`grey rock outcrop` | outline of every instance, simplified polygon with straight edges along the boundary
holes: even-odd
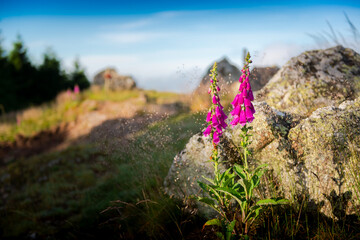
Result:
[[[229,62],[229,60],[225,57],[217,63],[218,76],[219,82],[225,83],[226,84],[230,84],[238,80],[240,76],[240,70],[234,65]],[[213,63],[209,68],[201,81],[201,85],[205,85],[208,87],[210,79],[209,75],[211,70],[213,66]]]
[[[347,101],[338,106],[325,107],[317,110],[308,118],[302,119],[297,115],[279,111],[271,107],[265,102],[255,103],[255,119],[250,125],[254,127],[251,147],[253,154],[249,161],[251,166],[255,166],[266,163],[270,166],[270,176],[280,189],[274,190],[265,184],[261,187],[268,194],[275,191],[289,199],[301,199],[305,198],[313,204],[308,207],[321,208],[322,212],[329,216],[339,217],[345,213],[337,207],[341,201],[340,206],[347,206],[346,213],[354,213],[360,206],[356,205],[352,197],[360,193],[356,180],[359,173],[353,166],[360,166],[360,114],[360,97],[354,101]],[[211,177],[212,171],[211,165],[208,161],[212,146],[210,140],[200,135],[195,135],[190,140],[185,149],[176,156],[165,182],[165,189],[167,193],[177,198],[181,198],[201,192],[196,182],[202,176]],[[230,156],[229,163],[242,162],[234,151],[239,144],[239,137],[240,127],[227,129],[220,144],[222,155]]]
[[[93,84],[96,85],[103,87],[106,89],[115,91],[118,90],[130,90],[136,88],[136,83],[132,77],[128,76],[123,76],[118,74],[115,69],[109,68],[108,68],[104,70],[95,75],[94,79],[93,80]]]
[[[316,50],[305,52],[287,62],[257,95],[257,100],[265,101],[271,106],[283,111],[309,116],[314,111],[318,108],[340,103],[345,100],[352,100],[360,95],[360,55],[351,49],[339,46],[323,50]]]
[[[269,81],[278,71],[280,69],[276,66],[272,66],[274,67],[254,67],[251,71],[250,80],[251,86],[253,91],[257,91],[263,88]]]

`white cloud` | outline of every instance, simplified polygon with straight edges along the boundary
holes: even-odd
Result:
[[[138,57],[135,55],[130,55],[86,55],[79,57],[79,59],[81,66],[84,66],[89,79],[92,79],[96,73],[108,67],[114,67],[121,71],[122,70],[121,66],[134,65],[136,65],[138,61]],[[74,59],[75,58],[67,58],[64,60],[64,64],[66,68],[67,69],[71,69],[73,65]],[[129,72],[126,72],[122,71],[123,74],[129,74]]]
[[[145,32],[126,32],[124,33],[104,33],[99,35],[99,38],[106,41],[111,43],[122,44],[127,44],[144,42],[162,37],[165,35],[161,33]]]
[[[131,30],[132,29],[136,29],[148,26],[153,22],[153,19],[151,18],[143,18],[145,19],[135,20],[137,21],[126,22],[121,24],[120,23],[118,27],[121,29]]]
[[[255,53],[253,59],[254,65],[259,66],[269,66],[276,65],[281,66],[285,64],[291,58],[298,55],[302,52],[306,50],[307,48],[306,46],[292,43],[275,43],[266,46],[258,52]]]

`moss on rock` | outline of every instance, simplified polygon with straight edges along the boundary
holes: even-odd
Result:
[[[303,115],[308,116],[314,111],[319,108],[340,103],[345,100],[352,100],[359,96],[360,92],[360,55],[351,49],[339,46],[323,50],[317,50],[305,52],[298,56],[293,58],[286,64],[279,71],[259,93],[257,96],[258,100],[266,101],[270,105],[280,110]]]

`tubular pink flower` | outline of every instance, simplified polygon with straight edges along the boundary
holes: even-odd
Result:
[[[215,125],[215,128],[218,124],[219,126],[218,120],[215,114],[213,115],[212,116],[212,121],[214,127]]]
[[[245,90],[246,86],[246,82],[245,81],[241,83],[239,89],[239,91],[243,91],[244,88]]]
[[[222,134],[223,130],[222,132],[222,126],[220,125],[218,125],[215,127],[216,131],[215,132],[219,133],[217,134]]]
[[[219,137],[219,133],[216,131],[215,130],[213,137],[213,141],[216,145],[217,144],[220,142]]]
[[[244,106],[247,107],[253,106],[251,102],[248,98],[245,98],[244,101]]]
[[[243,104],[244,98],[239,94],[237,94],[234,99],[232,103],[230,104],[232,104],[234,108],[238,105],[239,105]]]
[[[241,107],[240,105],[237,105],[233,110],[231,113],[231,115],[235,117],[235,116],[238,117],[240,115]]]
[[[253,101],[254,99],[253,93],[250,87],[249,94],[248,93],[249,96],[248,97],[250,101]]]
[[[245,112],[247,122],[251,123],[253,121],[254,117],[252,111],[249,107],[246,107]]]
[[[211,133],[212,125],[210,125],[205,129],[204,133],[203,131],[204,136],[207,136]]]
[[[231,104],[233,105],[233,107],[237,106],[238,104],[239,98],[239,94],[237,94]]]
[[[246,118],[245,111],[242,110],[240,113],[239,120],[239,122],[242,126],[246,124]]]
[[[225,129],[228,125],[224,122],[226,121],[221,121],[220,124],[223,129]]]
[[[231,122],[229,123],[234,126],[238,124],[240,119],[237,115],[236,118],[235,116]]]
[[[253,94],[249,80],[250,73],[249,68],[249,64],[251,63],[249,54],[246,59],[246,63],[241,71],[242,73],[239,79],[240,84],[239,89],[239,93],[235,97],[232,103],[234,109],[231,112],[233,119],[230,124],[234,126],[238,124],[244,125],[248,122],[252,122],[254,118],[253,114],[255,113],[254,105],[250,102],[254,100]]]
[[[223,121],[224,121],[228,118],[227,117],[223,111],[221,107],[217,106],[215,112],[216,112],[216,116]]]
[[[250,109],[253,115],[255,112],[254,106],[251,104],[251,106],[249,106]]]
[[[213,104],[219,104],[219,101],[215,94],[214,95],[212,99]]]
[[[241,96],[245,98],[247,97],[248,92],[247,92],[246,88],[244,88],[241,93]]]
[[[206,120],[209,124],[203,133],[206,136],[211,135],[213,139],[213,143],[216,145],[218,144],[220,140],[220,136],[222,135],[223,131],[227,126],[226,122],[225,121],[227,118],[226,114],[223,111],[223,107],[220,102],[220,98],[218,93],[220,90],[219,86],[217,84],[217,76],[216,63],[215,63],[213,68],[211,71],[211,87],[210,87],[208,92],[213,95],[212,96],[212,105],[210,109],[207,114]]]
[[[212,111],[209,111],[207,115],[206,122],[210,122],[211,120]]]

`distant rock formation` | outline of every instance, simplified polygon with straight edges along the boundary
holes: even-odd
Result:
[[[354,100],[360,93],[360,55],[351,49],[338,46],[329,49],[308,51],[303,53],[287,62],[258,94],[257,101],[265,101],[271,106],[283,111],[309,116],[315,110],[321,107],[337,104],[345,100]]]
[[[136,83],[132,77],[130,76],[123,76],[118,74],[115,69],[109,68],[108,68],[104,70],[95,75],[93,82],[94,85],[97,85],[105,88],[106,89],[115,91],[116,90],[130,90],[136,88]]]
[[[280,67],[274,66],[270,67],[254,67],[251,71],[250,80],[251,86],[253,91],[257,91],[263,88],[276,73],[278,72],[279,68]]]
[[[226,57],[218,62],[218,78],[220,87],[224,90],[228,91],[234,88],[233,84],[237,82],[241,74],[240,70],[235,66],[229,62],[229,61]],[[275,66],[271,67],[255,67],[251,72],[250,78],[250,82],[252,86],[253,91],[257,91],[267,84],[270,79],[275,75],[279,68]],[[209,73],[212,68],[213,64],[209,68],[206,73],[202,79],[200,84],[196,91],[198,92],[203,91],[208,88],[210,79]]]
[[[240,76],[240,70],[235,66],[230,63],[229,61],[226,57],[224,58],[218,62],[217,61],[218,79],[222,82],[228,84],[230,84],[238,80]],[[206,75],[202,78],[201,84],[203,84],[208,85],[210,78],[209,74],[213,66],[213,64],[212,64],[207,71]]]

